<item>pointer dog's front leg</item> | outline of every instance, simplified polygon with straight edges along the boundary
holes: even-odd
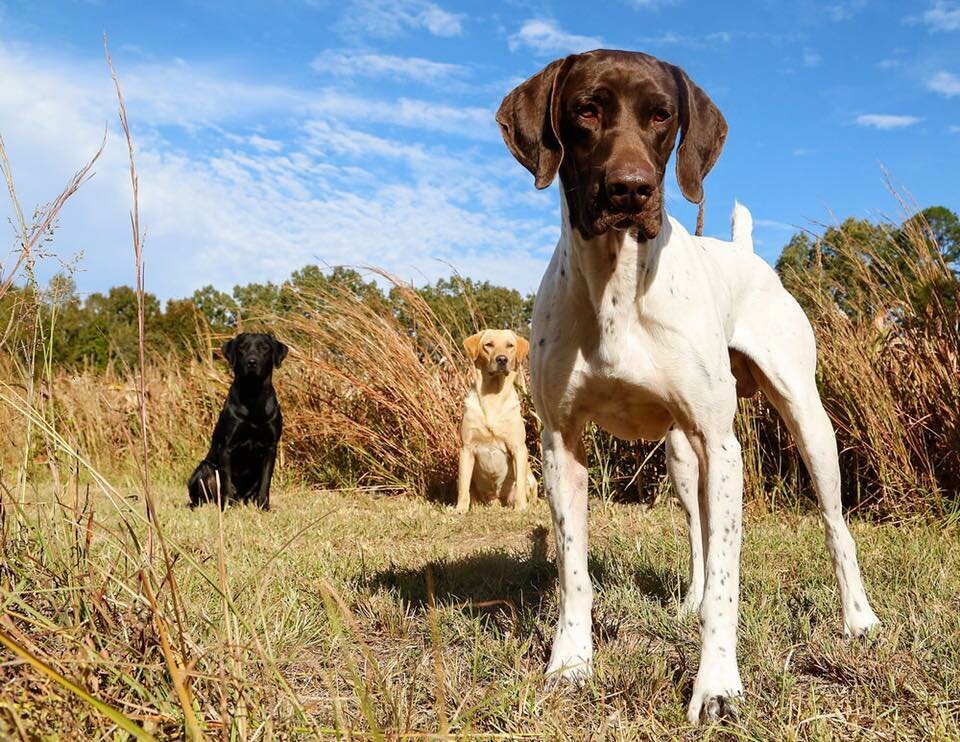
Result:
[[[690,436],[690,441],[700,461],[700,519],[705,539],[705,582],[703,598],[700,608],[701,640],[700,662],[687,715],[688,721],[692,724],[712,722],[724,717],[733,718],[737,716],[736,700],[743,692],[736,656],[739,592],[739,571],[742,525],[742,470],[741,447],[732,433],[732,419],[726,432]]]
[[[689,580],[686,594],[680,609],[681,617],[698,613],[702,601],[704,589],[704,547],[706,534],[701,532],[700,510],[698,490],[699,466],[697,455],[692,448],[684,431],[674,426],[666,436],[666,465],[674,489],[684,509],[687,519],[690,548],[690,559]]]
[[[587,504],[587,473],[579,429],[562,433],[545,427],[543,433],[543,476],[554,527],[559,578],[560,604],[558,623],[547,674],[581,682],[591,675],[593,653],[591,620],[592,588],[587,568],[588,509]]]

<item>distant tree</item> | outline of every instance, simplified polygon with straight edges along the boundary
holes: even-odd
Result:
[[[940,253],[945,261],[956,272],[960,272],[960,218],[957,214],[943,206],[935,206],[927,208],[904,223],[901,233],[909,233],[909,228],[914,227],[931,242]]]
[[[239,308],[235,299],[230,295],[218,290],[211,285],[207,285],[195,291],[191,297],[192,302],[202,314],[213,331],[219,333],[226,333],[236,327]]]
[[[793,235],[787,244],[782,250],[776,264],[776,270],[782,279],[788,279],[795,275],[810,271],[816,265],[816,243],[807,232],[798,232]]]
[[[25,287],[11,286],[0,298],[0,347],[11,347],[18,344],[23,328],[23,318],[29,315],[38,300],[35,293],[32,289]]]
[[[264,284],[252,283],[241,286],[235,286],[232,293],[233,299],[238,309],[238,319],[248,320],[261,318],[275,314],[278,310],[281,292],[280,287],[270,281]]]
[[[843,312],[854,313],[870,288],[870,268],[877,258],[889,252],[884,245],[890,241],[889,232],[869,221],[850,218],[837,227],[828,228],[817,241],[806,233],[796,233],[784,248],[775,266],[785,287],[804,302],[806,294],[798,288],[816,281],[822,290]]]
[[[954,301],[951,289],[946,285],[942,270],[925,270],[923,262],[929,250],[938,251],[956,273],[960,252],[960,219],[951,211],[943,207],[930,207],[904,222],[899,228],[851,218],[836,227],[830,227],[817,241],[805,233],[796,233],[784,248],[776,264],[776,269],[786,287],[804,303],[808,294],[799,288],[816,282],[822,292],[847,314],[854,317],[865,307],[871,306],[871,298],[879,288],[898,288],[898,295],[905,296],[915,308],[922,308],[934,293],[945,296],[947,301]]]
[[[86,362],[98,367],[103,367],[112,361],[133,367],[137,363],[139,340],[137,298],[134,290],[128,286],[112,287],[107,294],[93,293],[82,303],[73,296],[61,298],[53,341],[54,357],[66,365],[73,366]],[[144,296],[145,324],[149,332],[156,324],[161,314],[160,304],[156,297],[149,293]]]
[[[419,293],[437,317],[449,330],[455,341],[459,342],[477,330],[485,327],[511,329],[523,335],[529,335],[529,325],[532,315],[533,295],[523,296],[516,290],[494,285],[488,281],[476,282],[467,278],[451,277],[417,289]],[[399,291],[392,290],[391,299],[399,320],[414,332],[416,320],[403,305]]]
[[[153,327],[148,328],[151,348],[156,351],[181,355],[189,354],[196,348],[199,335],[207,328],[206,319],[191,299],[171,299],[167,303],[163,313],[157,319]]]
[[[387,306],[385,295],[373,280],[368,281],[356,270],[340,266],[335,267],[328,273],[324,273],[322,269],[315,265],[308,265],[303,268],[293,272],[289,280],[284,283],[281,305],[283,311],[289,311],[303,304],[310,305],[316,302],[319,296],[333,288],[346,291],[360,300],[377,309],[386,310]]]
[[[908,298],[915,310],[922,310],[935,296],[940,301],[953,307],[958,300],[955,276],[960,276],[960,220],[955,213],[942,206],[934,206],[926,209],[906,221],[894,236],[897,249],[891,260],[891,264],[907,290]],[[931,263],[931,256],[940,255],[944,264],[953,272],[953,276]]]

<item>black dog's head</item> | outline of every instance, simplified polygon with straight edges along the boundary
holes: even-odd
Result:
[[[677,180],[686,199],[698,204],[703,198],[702,182],[718,158],[727,132],[726,121],[711,99],[679,68],[642,53],[600,50],[559,59],[506,95],[496,117],[506,144],[515,157],[535,176],[536,188],[547,188],[559,171],[572,225],[587,239],[614,229],[636,228],[642,239],[653,239],[660,231],[663,202],[663,177],[679,131],[680,141],[676,164]]]
[[[275,367],[280,367],[288,352],[288,347],[269,334],[255,333],[242,333],[227,342],[222,346],[222,354],[230,364],[237,379],[263,379],[270,375]]]

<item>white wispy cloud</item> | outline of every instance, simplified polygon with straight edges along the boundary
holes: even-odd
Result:
[[[889,130],[905,128],[919,123],[922,119],[918,117],[910,115],[868,114],[858,115],[854,122],[861,126],[870,127],[882,130]]]
[[[841,2],[837,2],[826,5],[824,9],[828,17],[832,20],[837,22],[848,20],[856,15],[865,8],[868,3],[867,0],[842,0]]]
[[[556,55],[586,51],[607,46],[602,38],[571,33],[559,26],[553,19],[527,19],[518,31],[508,38],[508,45],[512,52],[527,47],[540,56]],[[682,47],[694,49],[714,48],[730,44],[735,41],[777,43],[797,40],[797,35],[739,30],[719,30],[701,34],[690,34],[667,31],[650,35],[633,35],[631,48]],[[809,57],[812,63],[819,63],[819,55]]]
[[[820,65],[823,59],[821,54],[811,49],[804,49],[802,56],[802,62],[805,67],[815,67]]]
[[[876,66],[880,69],[888,70],[898,68],[902,66],[902,62],[900,60],[889,58],[878,61]]]
[[[131,107],[131,114],[157,125],[174,125],[186,128],[228,123],[285,107],[292,112],[303,111],[309,96],[302,91],[284,86],[242,81],[229,77],[218,70],[188,63],[180,58],[162,64],[154,62],[123,69],[125,94]],[[95,64],[89,72],[92,79],[98,79]]]
[[[921,16],[923,23],[929,27],[932,32],[947,32],[960,30],[960,3],[938,0],[927,10]]]
[[[735,41],[747,42],[780,43],[796,41],[800,38],[798,34],[792,33],[761,32],[741,30],[718,30],[702,34],[687,34],[668,31],[653,35],[634,37],[638,46],[677,46],[698,49],[713,48],[729,44]]]
[[[639,9],[648,9],[657,10],[663,7],[677,4],[681,0],[629,0],[630,4]]]
[[[948,98],[958,95],[960,95],[960,76],[946,71],[939,71],[930,78],[926,84],[927,88]]]
[[[457,106],[434,101],[408,98],[375,98],[347,93],[330,87],[310,97],[308,105],[309,110],[316,114],[332,115],[344,120],[360,123],[374,123],[406,127],[414,132],[439,132],[461,136],[468,139],[498,141],[500,136],[494,120],[495,110],[473,106]]]
[[[781,221],[759,218],[757,218],[752,221],[756,226],[785,231],[796,231],[798,227]]]
[[[737,32],[724,31],[720,30],[701,35],[694,35],[682,34],[670,31],[664,32],[659,35],[640,37],[641,44],[655,46],[682,46],[694,48],[701,48],[728,44],[736,37],[742,35]]]
[[[524,22],[519,30],[508,38],[508,45],[512,52],[525,47],[540,55],[562,54],[583,52],[604,46],[602,40],[595,37],[580,35],[568,32],[561,28],[555,21],[548,19],[531,19]]]
[[[346,6],[340,25],[340,30],[351,36],[371,36],[383,38],[394,37],[411,30],[424,30],[433,35],[441,37],[453,37],[462,35],[465,15],[451,12],[428,0],[354,0]]]
[[[439,62],[419,57],[406,57],[368,52],[340,50],[329,50],[311,60],[311,66],[315,71],[348,78],[368,77],[373,78],[406,79],[427,84],[438,84],[461,78],[467,73],[467,69],[461,65]]]
[[[466,274],[528,291],[534,288],[556,239],[555,194],[534,192],[524,171],[498,146],[489,150],[476,143],[485,136],[497,137],[491,110],[438,105],[431,101],[381,99],[263,86],[175,62],[166,78],[155,68],[119,65],[137,142],[142,215],[148,236],[145,249],[147,288],[161,296],[181,296],[208,282],[223,288],[252,281],[281,280],[306,263],[382,266],[404,279],[420,282],[449,274],[451,265]],[[13,50],[0,44],[0,121],[25,205],[46,202],[99,144],[105,121],[116,122],[114,93],[103,65],[85,65],[28,47]],[[114,124],[96,174],[65,208],[55,244],[62,253],[85,252],[77,282],[84,291],[132,281],[128,212],[130,200],[126,150]],[[182,90],[184,70],[193,70],[202,91]],[[444,136],[468,137],[476,144],[448,149]],[[224,102],[225,112],[202,97],[205,90]]]

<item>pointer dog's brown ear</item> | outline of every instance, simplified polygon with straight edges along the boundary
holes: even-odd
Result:
[[[702,89],[692,82],[685,72],[678,67],[672,67],[679,91],[679,106],[681,135],[676,160],[676,175],[682,193],[689,201],[699,204],[703,199],[703,181],[719,157],[728,131],[726,121],[717,107]]]
[[[558,131],[560,107],[559,91],[576,55],[572,55],[550,63],[547,67],[511,91],[504,99],[496,115],[503,139],[514,157],[535,176],[535,184],[538,189],[546,188],[554,180],[564,154]]]

